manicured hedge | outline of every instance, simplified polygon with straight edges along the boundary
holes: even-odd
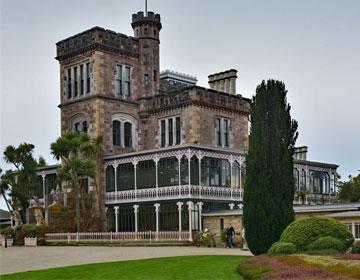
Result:
[[[272,255],[283,254],[291,254],[296,253],[297,250],[295,245],[293,243],[285,242],[276,242],[269,248],[268,253],[268,254]]]
[[[2,237],[10,238],[14,238],[15,236],[15,232],[13,228],[10,227],[6,227],[0,230],[0,235],[4,236]]]
[[[39,226],[38,226],[34,224],[25,224],[22,226],[23,234],[24,232],[24,237],[39,237],[40,235]]]
[[[308,250],[312,251],[331,250],[335,250],[338,252],[343,252],[345,251],[345,247],[342,241],[340,241],[340,240],[330,236],[325,236],[327,237],[321,237],[316,240],[310,244],[309,243]]]
[[[322,217],[310,217],[299,220],[293,222],[285,229],[280,238],[280,242],[289,242],[295,244],[299,252],[300,251],[306,251],[308,246],[317,239],[321,237],[330,236],[337,239],[341,241],[345,249],[351,247],[354,241],[353,236],[346,226],[334,219]]]

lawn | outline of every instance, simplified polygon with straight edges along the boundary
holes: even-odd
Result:
[[[247,258],[243,256],[188,256],[184,257],[179,257],[161,258],[141,260],[104,263],[91,264],[74,266],[51,269],[11,274],[1,276],[1,280],[5,280],[22,279],[20,280],[35,279],[39,280],[46,279],[86,279],[88,280],[95,279],[106,280],[104,279],[149,280],[153,279],[160,280],[167,279],[171,280],[194,279],[199,280],[224,279],[229,280],[236,279],[238,280],[243,279],[236,270],[239,263]]]

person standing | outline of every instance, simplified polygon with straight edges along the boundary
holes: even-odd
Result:
[[[233,242],[233,236],[235,235],[235,231],[231,224],[229,224],[227,228],[226,235],[227,233],[227,248],[232,248]]]

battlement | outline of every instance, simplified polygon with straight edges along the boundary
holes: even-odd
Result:
[[[60,41],[56,43],[57,49],[57,54],[56,59],[60,61],[68,58],[82,53],[91,50],[104,50],[111,51],[117,53],[124,53],[130,55],[138,55],[138,42],[135,38],[127,36],[123,34],[119,33],[96,26],[90,29],[65,39]]]
[[[160,31],[161,27],[161,21],[160,14],[155,14],[154,12],[150,11],[145,14],[141,11],[134,14],[132,14],[132,26],[133,28],[140,24],[146,23],[153,24],[157,25]]]

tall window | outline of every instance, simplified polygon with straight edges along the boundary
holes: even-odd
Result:
[[[77,97],[78,95],[78,78],[77,67],[75,66],[73,70],[74,72],[74,97]]]
[[[88,131],[88,125],[87,121],[83,121],[82,126],[82,131],[85,133],[89,132]]]
[[[116,120],[114,120],[113,123],[113,145],[116,146],[121,146],[121,125],[120,121]]]
[[[165,120],[161,120],[161,147],[165,147],[166,143],[166,122]]]
[[[130,67],[125,67],[125,95],[126,97],[130,97],[131,95],[131,87],[130,80],[131,82],[130,77]]]
[[[115,92],[117,96],[124,94],[122,92],[122,66],[120,65],[116,65],[116,73],[115,88]]]
[[[83,95],[84,93],[84,66],[82,65],[80,65],[80,95]]]
[[[71,69],[68,69],[67,78],[67,94],[68,92],[67,97],[69,99],[71,99],[72,95],[72,84],[71,73]]]
[[[86,63],[86,93],[90,93],[90,63]]]
[[[180,144],[181,140],[181,130],[180,117],[176,117],[176,143],[177,145]]]
[[[132,147],[132,124],[128,122],[125,122],[124,125],[124,146],[127,147]]]
[[[160,146],[163,147],[176,145],[181,144],[181,119],[178,115],[177,117],[171,117],[164,119],[160,120],[159,128],[160,142]]]
[[[229,142],[230,142],[229,138],[230,134],[230,120],[225,118],[216,118],[215,123],[215,131],[216,145],[222,147],[229,147]]]
[[[173,119],[171,118],[169,119],[168,120],[168,145],[171,146],[173,145]]]
[[[68,99],[75,98],[79,96],[83,96],[85,92],[90,94],[90,63],[84,63],[74,66],[70,67],[66,69],[65,68],[66,81],[65,94],[67,98]]]

